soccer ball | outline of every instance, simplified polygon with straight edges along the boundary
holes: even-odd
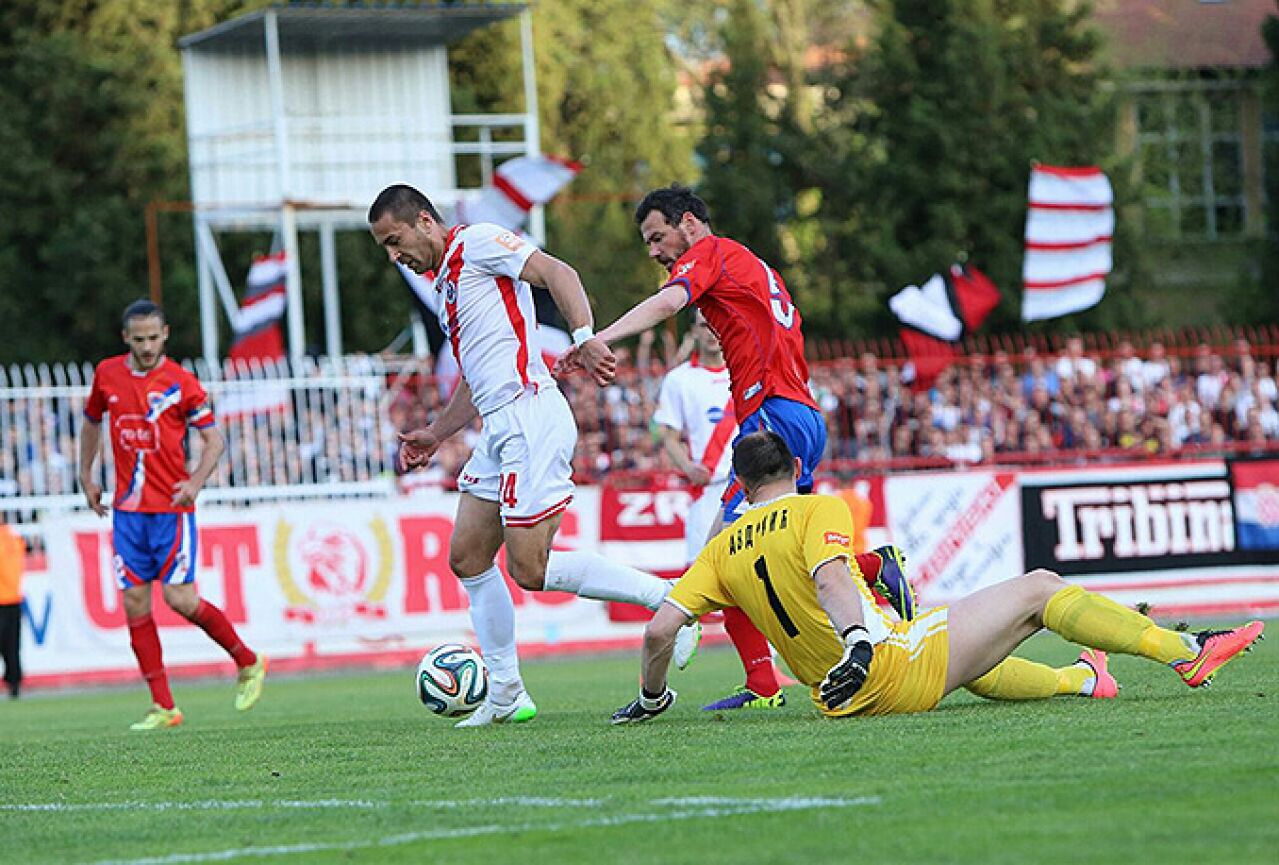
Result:
[[[444,644],[427,652],[418,665],[416,675],[416,691],[421,702],[434,713],[446,717],[456,717],[470,714],[483,703],[488,693],[489,673],[486,665],[478,653],[461,644]]]

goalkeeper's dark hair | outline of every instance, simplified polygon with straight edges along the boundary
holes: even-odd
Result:
[[[144,318],[157,317],[162,325],[167,324],[167,318],[163,308],[147,299],[138,299],[127,306],[121,316],[122,330],[127,330],[131,321]]]
[[[668,223],[673,226],[678,224],[685,213],[690,213],[696,218],[709,226],[711,221],[708,207],[705,202],[690,189],[679,184],[653,190],[646,194],[637,207],[635,213],[635,224],[640,226],[649,213],[656,210],[662,214]]]
[[[443,220],[438,210],[426,196],[414,187],[402,183],[386,187],[377,197],[368,211],[367,220],[370,226],[389,213],[397,222],[410,225],[414,223],[419,212],[425,211],[437,222],[443,224]]]
[[[766,483],[792,478],[794,470],[794,456],[784,439],[778,434],[770,430],[761,430],[742,437],[734,448],[732,462],[734,473],[749,492]]]

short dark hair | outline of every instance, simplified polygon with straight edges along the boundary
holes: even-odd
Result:
[[[656,189],[647,193],[636,208],[635,217],[636,226],[641,225],[650,212],[655,210],[661,213],[670,225],[677,225],[685,213],[690,213],[696,218],[709,226],[711,221],[708,207],[705,202],[690,189],[679,184],[672,184],[671,186]]]
[[[764,483],[792,477],[794,469],[794,456],[784,439],[773,430],[761,430],[744,436],[735,444],[732,460],[733,471],[749,492]]]
[[[131,320],[154,317],[158,317],[162,324],[167,324],[167,317],[161,307],[147,299],[138,299],[127,306],[122,315],[122,330],[127,330]]]
[[[389,212],[398,223],[413,224],[419,212],[425,211],[437,222],[444,223],[440,213],[426,196],[414,187],[402,183],[386,187],[377,197],[368,211],[367,220],[371,226]]]

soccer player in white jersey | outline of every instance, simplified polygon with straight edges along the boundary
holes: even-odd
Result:
[[[584,367],[602,384],[612,379],[617,358],[592,332],[592,312],[576,270],[500,226],[486,223],[448,227],[428,197],[408,185],[393,185],[380,192],[367,216],[374,237],[392,261],[426,275],[440,296],[439,319],[460,366],[462,379],[450,400],[429,426],[401,434],[401,467],[408,471],[425,466],[442,442],[481,416],[482,434],[459,477],[460,501],[450,544],[450,565],[468,594],[472,623],[491,676],[488,700],[458,727],[530,721],[537,711],[521,680],[516,649],[513,600],[494,559],[505,542],[509,575],[526,591],[559,590],[590,598],[639,604],[656,611],[670,589],[667,581],[585,551],[550,551],[554,535],[574,492],[570,469],[578,432],[571,412],[532,339],[536,323],[531,285],[547,288],[569,326]],[[686,628],[675,654],[677,663],[692,656],[700,632]]]
[[[731,398],[729,375],[720,343],[700,312],[695,310],[692,323],[695,352],[692,358],[670,370],[662,381],[654,421],[659,425],[665,450],[694,491],[694,498],[685,521],[686,565],[691,564],[701,551],[718,516],[731,467],[731,443],[737,432],[736,418]]]

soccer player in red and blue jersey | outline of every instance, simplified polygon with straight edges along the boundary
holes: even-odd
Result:
[[[100,452],[103,416],[109,416],[109,433],[116,469],[115,492],[111,508],[115,576],[122,592],[132,648],[155,705],[131,730],[149,730],[178,726],[184,718],[172,699],[157,631],[151,612],[152,582],[160,582],[166,604],[208,634],[229,653],[239,668],[235,706],[242,711],[254,706],[261,694],[268,659],[245,646],[223,612],[200,597],[194,584],[197,558],[195,500],[226,448],[207,395],[197,378],[163,353],[170,330],[161,307],[141,299],[124,310],[122,335],[129,352],[98,363],[85,409],[80,445],[80,480],[89,507],[100,516],[106,516],[102,487],[94,480],[94,465]],[[190,474],[186,468],[187,427],[196,429],[202,444],[198,464]]]
[[[730,377],[731,389],[741,437],[765,428],[779,433],[802,465],[796,488],[802,493],[812,492],[814,470],[824,453],[827,427],[810,393],[800,316],[779,273],[739,242],[712,233],[708,206],[688,188],[676,185],[650,191],[637,207],[635,218],[650,257],[668,269],[670,277],[661,288],[597,335],[608,344],[647,330],[691,304],[697,307],[721,342]],[[725,626],[747,672],[746,687],[704,709],[777,708],[785,704],[767,640],[741,610],[725,610]],[[901,553],[893,546],[855,556],[863,575],[907,620],[913,616],[914,598],[903,571]],[[723,497],[722,519],[711,529],[711,538],[744,512],[745,492],[732,477]],[[571,356],[563,367],[573,366]]]

